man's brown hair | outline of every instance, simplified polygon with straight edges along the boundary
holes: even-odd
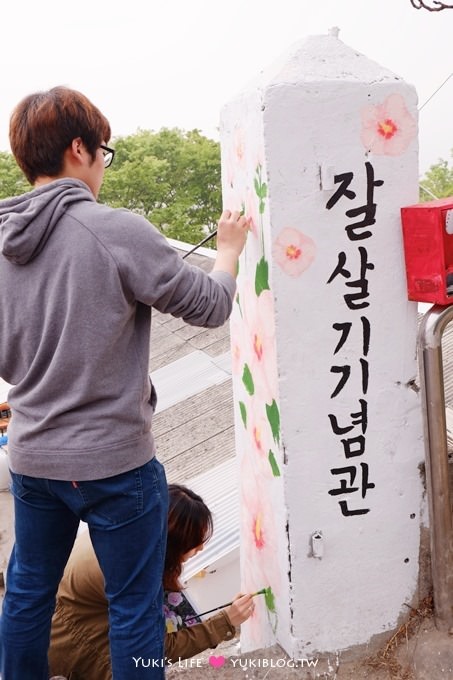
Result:
[[[110,124],[103,114],[90,101],[87,97],[75,90],[60,86],[47,91],[30,94],[18,104],[11,115],[9,136],[12,151],[18,164],[31,184],[40,176],[56,177],[63,169],[63,155],[74,139],[80,137],[93,160],[101,143],[107,143],[111,135]]]

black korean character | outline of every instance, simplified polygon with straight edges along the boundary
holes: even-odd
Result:
[[[344,346],[349,336],[352,326],[352,322],[344,322],[342,323],[334,323],[331,327],[335,330],[341,332],[341,336],[335,348],[334,353],[335,354]],[[362,327],[362,337],[363,355],[367,356],[369,351],[371,330],[371,326],[369,320],[363,316],[361,317]]]
[[[366,356],[368,355],[370,345],[371,327],[369,320],[366,317],[362,316],[361,319],[363,330],[363,355]]]
[[[336,387],[330,396],[330,398],[335,398],[341,391],[344,387],[350,376],[351,370],[351,366],[347,365],[341,366],[333,366],[329,369],[331,373],[340,373],[341,377]]]
[[[336,397],[342,390],[346,384],[351,374],[351,365],[344,365],[340,366],[336,365],[330,367],[330,373],[338,373],[342,375],[336,387],[330,396],[331,399]],[[369,366],[368,361],[361,358],[360,361],[362,372],[362,392],[365,396],[368,390],[369,378]]]
[[[347,225],[345,229],[349,239],[353,241],[366,239],[372,237],[372,232],[368,230],[361,231],[375,224],[376,220],[375,218],[377,205],[374,201],[374,188],[383,185],[384,180],[374,180],[374,169],[370,162],[366,162],[367,188],[366,204],[346,211],[347,216],[353,218],[363,214],[364,220]]]
[[[368,423],[367,406],[367,401],[363,399],[359,399],[360,407],[360,412],[350,414],[351,424],[343,427],[338,424],[337,417],[333,414],[328,414],[328,415],[333,433],[337,435],[342,435],[351,431],[357,425],[361,426],[362,435],[366,432]]]
[[[358,248],[361,260],[360,269],[360,278],[354,281],[348,281],[345,285],[352,288],[358,288],[359,290],[355,293],[348,293],[344,295],[344,299],[349,309],[355,310],[370,306],[368,302],[364,299],[369,297],[368,286],[368,280],[366,277],[367,270],[374,270],[374,264],[368,261],[368,255],[367,251],[363,246]]]
[[[354,516],[366,514],[371,510],[368,508],[358,509],[354,510],[350,510],[348,505],[348,501],[342,500],[344,501],[339,501],[339,505],[343,516]]]
[[[361,456],[365,453],[366,447],[366,440],[364,435],[357,435],[359,436],[342,439],[341,442],[343,446],[345,456],[347,459],[350,458]]]
[[[348,338],[352,326],[352,322],[346,322],[344,323],[334,323],[332,326],[333,329],[341,332],[341,336],[335,349],[333,354],[336,354],[343,346]]]
[[[345,252],[341,251],[338,255],[338,262],[334,270],[328,279],[327,284],[330,284],[336,277],[340,275],[347,279],[351,277],[350,271],[345,268],[345,266],[347,259]]]
[[[361,489],[361,495],[364,499],[369,488],[370,489],[375,488],[375,484],[368,481],[369,475],[369,467],[367,463],[360,462],[360,465],[362,473],[362,478],[360,486],[353,486],[357,475],[357,466],[350,466],[339,468],[330,469],[331,474],[336,475],[345,475],[347,477],[339,480],[340,484],[339,488],[328,490],[330,495],[335,496],[345,494],[353,493]],[[348,474],[350,479],[347,479]]]
[[[328,201],[326,205],[326,209],[330,210],[340,199],[341,197],[346,196],[350,201],[356,197],[356,193],[349,189],[348,188],[354,176],[352,172],[347,172],[342,174],[334,176],[334,183],[340,185],[333,195]]]
[[[369,382],[369,365],[368,361],[362,358],[361,357],[360,361],[362,372],[362,392],[364,395],[367,394]]]
[[[358,279],[353,281],[347,281],[345,285],[351,288],[359,288],[358,292],[354,293],[348,293],[344,295],[344,299],[349,309],[354,310],[370,306],[368,302],[364,299],[369,297],[368,286],[368,281],[366,277],[366,271],[374,269],[374,264],[368,261],[368,255],[367,250],[363,247],[358,248],[360,256],[360,274]],[[346,255],[343,251],[338,254],[338,262],[334,270],[326,283],[330,284],[338,275],[348,279],[351,277],[351,272],[345,267],[347,260]]]

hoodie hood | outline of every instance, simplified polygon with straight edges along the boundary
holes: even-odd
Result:
[[[82,200],[95,201],[93,194],[83,181],[69,178],[64,178],[44,185],[25,194],[0,201],[0,250],[4,257],[14,264],[25,265],[38,255],[44,247],[61,217],[67,210],[71,204]]]

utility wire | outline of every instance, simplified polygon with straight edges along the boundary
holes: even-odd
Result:
[[[439,200],[437,196],[430,190],[426,187],[420,183],[419,185],[420,189],[436,200]]]
[[[426,104],[435,96],[450,79],[453,75],[452,71],[447,77],[441,84],[430,96],[419,108],[418,110],[421,111]],[[429,190],[424,186],[420,184],[420,188],[432,197],[437,200],[437,197]]]
[[[428,102],[437,94],[448,81],[453,75],[453,72],[449,74],[449,75],[443,82],[431,95],[419,108],[418,110],[421,111]]]
[[[217,230],[215,230],[209,234],[201,241],[190,250],[183,255],[182,258],[185,259],[217,234]],[[450,79],[453,75],[452,71],[447,77],[441,84],[428,98],[418,109],[420,111],[425,107],[427,103],[433,99],[435,95],[439,92]],[[420,185],[420,188],[430,195],[436,199],[437,197],[430,191],[424,186]]]

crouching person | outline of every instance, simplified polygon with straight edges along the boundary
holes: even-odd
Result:
[[[170,483],[167,545],[163,581],[165,596],[164,612],[168,620],[167,632],[164,639],[165,657],[162,661],[162,666],[188,658],[234,637],[237,626],[247,620],[253,611],[253,599],[251,595],[237,596],[231,605],[205,621],[201,622],[183,596],[180,579],[183,563],[202,549],[212,532],[212,519],[211,512],[200,497],[188,488]],[[56,608],[52,623],[49,662],[51,673],[64,675],[72,680],[111,680],[112,672],[110,660],[108,606],[104,590],[103,577],[88,532],[84,532],[77,539],[58,591]],[[131,663],[141,667],[151,662],[142,650],[138,649]],[[177,617],[172,610],[172,603],[178,603]]]

